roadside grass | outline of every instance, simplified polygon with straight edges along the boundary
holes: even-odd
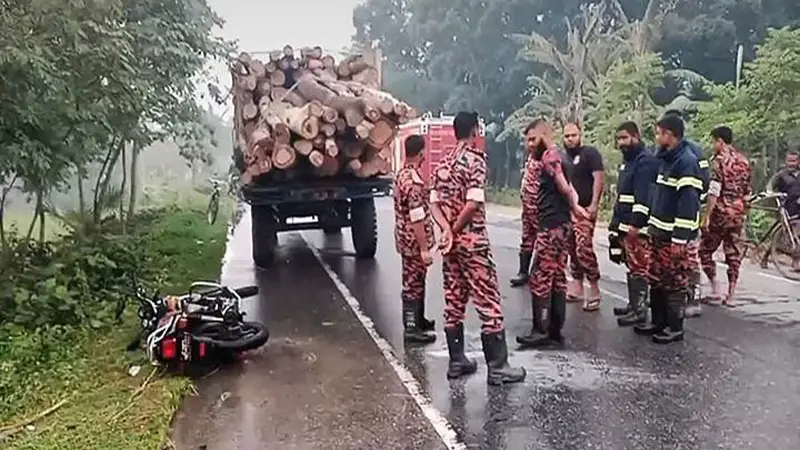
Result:
[[[520,191],[518,189],[508,188],[498,188],[490,186],[487,190],[487,202],[507,206],[521,207]]]
[[[169,448],[170,422],[184,395],[191,390],[191,381],[181,376],[164,376],[149,365],[140,351],[129,355],[124,349],[135,336],[138,325],[135,313],[136,305],[128,304],[122,325],[98,330],[82,329],[50,334],[54,330],[38,333],[26,332],[12,337],[7,355],[0,355],[0,387],[13,386],[11,400],[0,399],[0,447],[11,450],[91,449],[140,450]],[[176,209],[161,216],[145,232],[151,236],[154,251],[162,258],[166,279],[158,285],[163,292],[180,293],[195,279],[218,280],[226,242],[228,215],[221,214],[218,222],[212,226],[205,222],[205,209],[196,206],[190,209]],[[43,411],[60,404],[59,408],[44,417],[37,418]],[[129,367],[141,365],[139,373],[134,376],[128,374]],[[224,214],[232,212],[231,202],[225,202]]]
[[[20,207],[18,208],[10,208],[4,211],[4,226],[6,231],[10,230],[14,228],[20,233],[26,233],[33,219],[33,207],[27,208]],[[47,215],[45,219],[45,239],[50,240],[56,238],[65,232],[65,230],[60,221],[53,217]],[[37,223],[33,231],[32,237],[37,238],[39,234],[39,225]]]

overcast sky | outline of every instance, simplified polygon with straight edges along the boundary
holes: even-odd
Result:
[[[210,5],[226,22],[221,34],[225,38],[238,40],[240,48],[245,51],[267,51],[281,48],[288,43],[297,50],[301,47],[318,45],[332,52],[337,51],[350,44],[350,40],[355,31],[352,24],[352,13],[354,8],[362,0],[210,0]],[[229,83],[229,77],[223,65],[215,71],[224,87]]]
[[[337,50],[349,43],[354,31],[352,24],[352,11],[360,0],[211,0],[210,5],[226,22],[223,31],[224,37],[239,40],[242,48],[249,51],[264,50],[279,48],[288,43],[296,47],[319,45]]]

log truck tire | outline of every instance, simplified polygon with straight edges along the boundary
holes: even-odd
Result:
[[[255,265],[260,268],[267,268],[274,262],[277,243],[277,222],[269,207],[265,206],[254,206],[251,207],[252,251],[252,258]]]
[[[378,236],[377,229],[377,216],[373,197],[366,199],[356,199],[351,202],[350,218],[351,220],[351,235],[355,251],[356,257],[362,259],[373,259],[376,253]]]
[[[336,226],[323,226],[322,231],[323,229],[323,233],[327,236],[333,236],[341,234],[341,228]]]

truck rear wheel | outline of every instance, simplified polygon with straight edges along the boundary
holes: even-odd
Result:
[[[265,268],[271,265],[274,261],[277,244],[277,221],[269,207],[263,206],[251,206],[251,213],[252,247],[252,257],[253,261],[257,267]]]
[[[359,258],[367,259],[374,258],[377,248],[377,216],[375,207],[374,198],[353,200],[351,204],[350,216],[351,222],[351,234],[356,255]]]
[[[337,226],[323,226],[323,232],[325,235],[332,236],[341,234],[341,228]]]

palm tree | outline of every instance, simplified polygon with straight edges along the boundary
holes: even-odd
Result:
[[[545,73],[542,77],[533,75],[529,77],[530,88],[528,92],[531,100],[509,116],[505,124],[506,128],[516,127],[525,120],[536,115],[546,115],[558,121],[583,121],[585,113],[585,97],[587,92],[595,87],[598,77],[606,72],[609,68],[622,54],[624,46],[620,45],[620,37],[603,31],[608,24],[605,20],[609,4],[605,0],[599,4],[583,7],[575,25],[572,20],[565,19],[567,30],[565,50],[561,50],[558,46],[537,32],[526,35],[517,34],[510,37],[524,46],[519,53],[521,58],[547,66]],[[498,137],[504,138],[509,135],[505,132]]]

